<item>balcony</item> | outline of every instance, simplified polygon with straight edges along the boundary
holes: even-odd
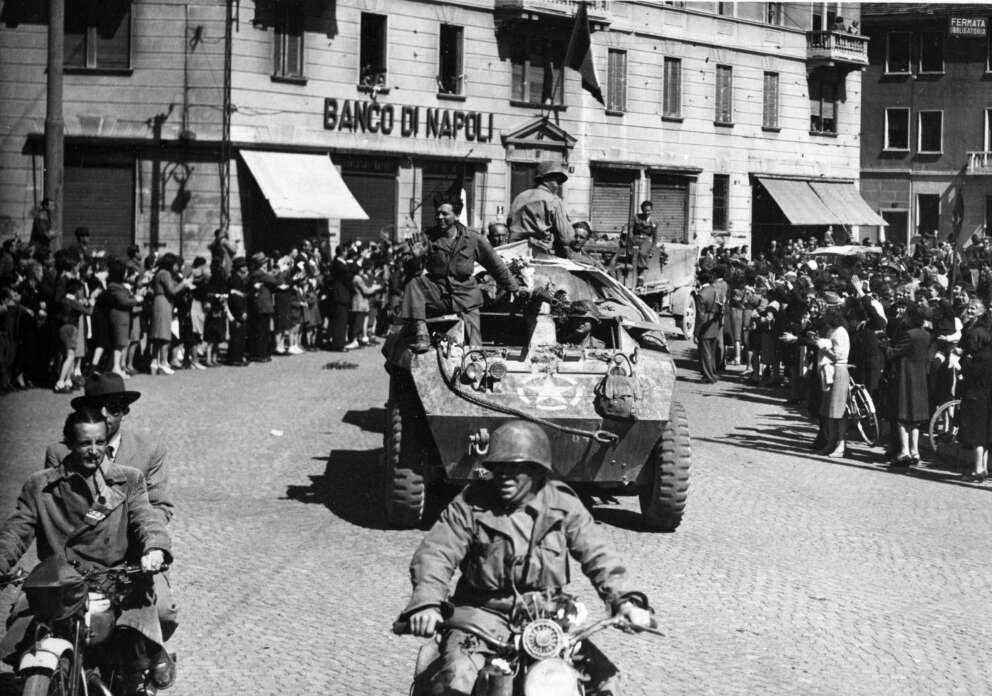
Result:
[[[867,48],[869,40],[867,36],[834,31],[812,31],[806,32],[807,42],[807,64],[811,67],[834,66],[850,70],[865,68],[868,64]]]
[[[578,0],[495,0],[495,13],[498,21],[505,22],[511,22],[523,20],[532,21],[555,19],[571,21],[574,16],[579,4]],[[603,29],[609,26],[612,20],[610,9],[610,0],[594,0],[586,2],[587,12],[591,30]]]
[[[966,174],[973,175],[992,175],[992,152],[986,151],[973,151],[967,153],[967,157]]]

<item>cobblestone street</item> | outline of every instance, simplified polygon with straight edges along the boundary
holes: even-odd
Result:
[[[735,378],[716,385],[701,384],[687,359],[691,345],[675,340],[672,348],[681,365],[677,396],[686,406],[694,439],[694,463],[687,516],[677,533],[664,535],[640,532],[636,497],[596,509],[597,516],[626,560],[637,585],[654,603],[665,638],[602,633],[597,641],[625,672],[628,694],[992,694],[992,675],[987,664],[991,643],[992,487],[959,483],[953,473],[928,469],[903,475],[890,473],[860,445],[843,461],[804,454],[815,432],[801,416],[770,391],[745,387]],[[176,517],[172,527],[176,560],[172,574],[183,622],[170,646],[179,653],[179,681],[169,694],[405,694],[420,640],[390,634],[391,623],[408,598],[408,560],[424,532],[385,530],[379,497],[379,464],[386,381],[377,349],[344,354],[313,353],[238,370],[225,368],[166,377],[138,376],[128,386],[143,392],[125,426],[161,436],[168,449]],[[45,444],[56,439],[69,406],[66,397],[37,390],[0,398],[0,516],[8,515],[25,476],[42,465]],[[584,578],[574,586],[591,606],[599,607]],[[16,681],[0,672],[0,694],[12,693]],[[4,615],[13,593],[0,594]]]

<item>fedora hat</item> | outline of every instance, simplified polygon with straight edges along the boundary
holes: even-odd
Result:
[[[77,409],[87,406],[93,406],[97,407],[109,401],[122,401],[126,404],[132,403],[141,397],[141,392],[126,390],[122,377],[112,372],[92,374],[85,381],[84,394],[71,400],[71,408]]]
[[[540,181],[549,176],[556,174],[562,176],[564,181],[568,179],[568,173],[566,167],[559,162],[547,160],[539,163],[535,179]]]

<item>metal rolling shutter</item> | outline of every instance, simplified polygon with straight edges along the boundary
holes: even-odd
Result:
[[[133,243],[134,197],[134,183],[133,166],[113,166],[66,166],[64,170],[64,181],[63,246],[75,244],[74,230],[79,226],[88,227],[90,234],[90,249],[104,251],[124,259],[126,247]]]
[[[395,175],[363,172],[349,172],[346,168],[342,173],[345,184],[368,215],[369,220],[341,220],[341,241],[348,241],[353,239],[378,240],[382,230],[391,240],[396,238],[395,230],[397,203],[397,196]]]
[[[687,218],[689,185],[687,179],[667,176],[661,177],[651,176],[651,200],[653,207],[653,218],[658,226],[658,241],[682,243],[688,241],[687,230]]]
[[[631,218],[631,202],[635,172],[600,170],[594,172],[590,221],[593,231],[597,233],[618,233],[627,229]]]

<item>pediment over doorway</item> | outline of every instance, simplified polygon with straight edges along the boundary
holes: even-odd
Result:
[[[526,147],[535,147],[545,149],[559,149],[566,152],[575,145],[576,139],[559,126],[546,117],[539,117],[502,136],[503,146],[509,148]]]

